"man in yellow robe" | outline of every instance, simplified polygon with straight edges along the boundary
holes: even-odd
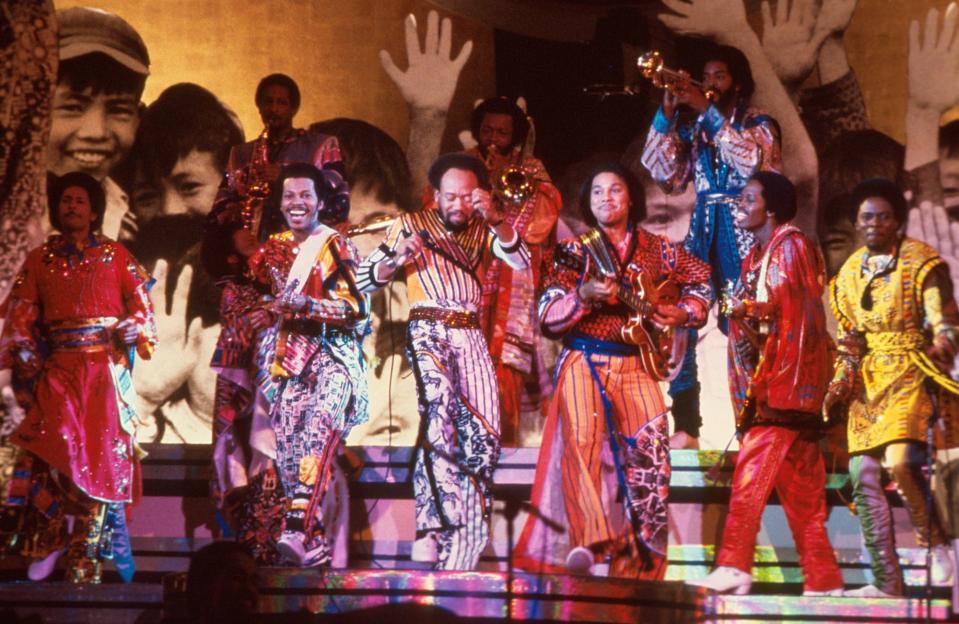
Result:
[[[946,263],[934,248],[899,233],[907,218],[907,204],[900,189],[890,181],[875,179],[861,183],[852,193],[857,207],[856,225],[867,243],[847,260],[830,286],[830,298],[838,323],[839,356],[823,409],[827,418],[841,406],[848,406],[849,469],[854,489],[854,497],[874,576],[873,584],[853,591],[853,595],[872,597],[900,596],[903,592],[902,575],[895,548],[892,518],[882,485],[883,467],[892,475],[912,521],[919,544],[933,547],[933,583],[949,583],[953,566],[942,519],[926,505],[929,482],[921,470],[926,461],[927,428],[937,402],[943,425],[937,432],[937,445],[952,446],[959,418],[959,398],[937,385],[926,385],[927,371],[942,380],[952,364],[959,342],[959,316]]]

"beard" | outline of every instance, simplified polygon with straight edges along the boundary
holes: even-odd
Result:
[[[734,85],[733,87],[724,92],[717,93],[713,101],[714,105],[720,110],[724,110],[735,104],[738,98],[738,92]]]

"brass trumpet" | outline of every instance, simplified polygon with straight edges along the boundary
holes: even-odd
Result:
[[[503,201],[519,205],[525,203],[535,190],[535,181],[525,168],[515,165],[510,165],[493,175],[492,186],[493,196],[500,197]]]
[[[666,67],[660,53],[656,51],[651,51],[640,56],[637,60],[637,65],[643,76],[651,81],[656,88],[663,88],[675,93],[677,84],[684,82],[689,84],[702,91],[707,99],[712,100],[716,94],[714,90],[705,86],[702,82],[694,80],[678,71]]]

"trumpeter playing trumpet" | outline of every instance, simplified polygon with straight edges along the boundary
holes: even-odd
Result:
[[[684,245],[699,258],[712,264],[712,280],[717,293],[726,282],[738,279],[742,260],[753,244],[753,237],[734,222],[733,211],[738,195],[755,171],[781,171],[780,134],[776,120],[747,105],[755,86],[748,61],[738,49],[720,45],[706,57],[701,82],[696,86],[682,78],[688,74],[670,71],[666,77],[663,103],[653,119],[642,157],[643,164],[666,193],[681,193],[692,180],[698,197]],[[696,336],[692,329],[682,368],[670,387],[676,434],[670,442],[673,448],[697,448],[701,420],[699,409],[699,385],[695,358]],[[726,320],[720,318],[720,329],[726,332]],[[655,72],[650,78],[661,77],[664,72]]]
[[[483,291],[480,319],[496,369],[501,404],[502,442],[506,447],[519,444],[519,423],[522,393],[527,386],[539,387],[539,392],[529,392],[529,402],[536,404],[548,391],[549,378],[540,359],[538,324],[535,320],[535,296],[540,277],[540,259],[557,221],[562,199],[541,161],[532,156],[530,123],[525,113],[513,100],[503,97],[485,99],[474,109],[471,120],[471,131],[478,145],[469,152],[482,160],[489,169],[493,200],[530,249],[531,261],[528,267],[517,270],[495,259],[481,276]]]

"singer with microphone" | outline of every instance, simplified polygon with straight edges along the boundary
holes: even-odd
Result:
[[[467,153],[451,153],[440,156],[432,165],[427,176],[434,189],[432,200],[423,210],[402,215],[390,228],[384,241],[360,266],[357,273],[359,289],[369,293],[399,276],[405,278],[410,306],[408,347],[417,386],[421,428],[417,444],[413,483],[416,505],[417,538],[412,553],[413,560],[433,563],[436,569],[473,570],[488,541],[492,499],[490,485],[500,450],[500,407],[493,365],[477,314],[482,294],[480,278],[494,257],[516,271],[529,266],[529,253],[525,244],[489,195],[489,173],[481,160]]]

